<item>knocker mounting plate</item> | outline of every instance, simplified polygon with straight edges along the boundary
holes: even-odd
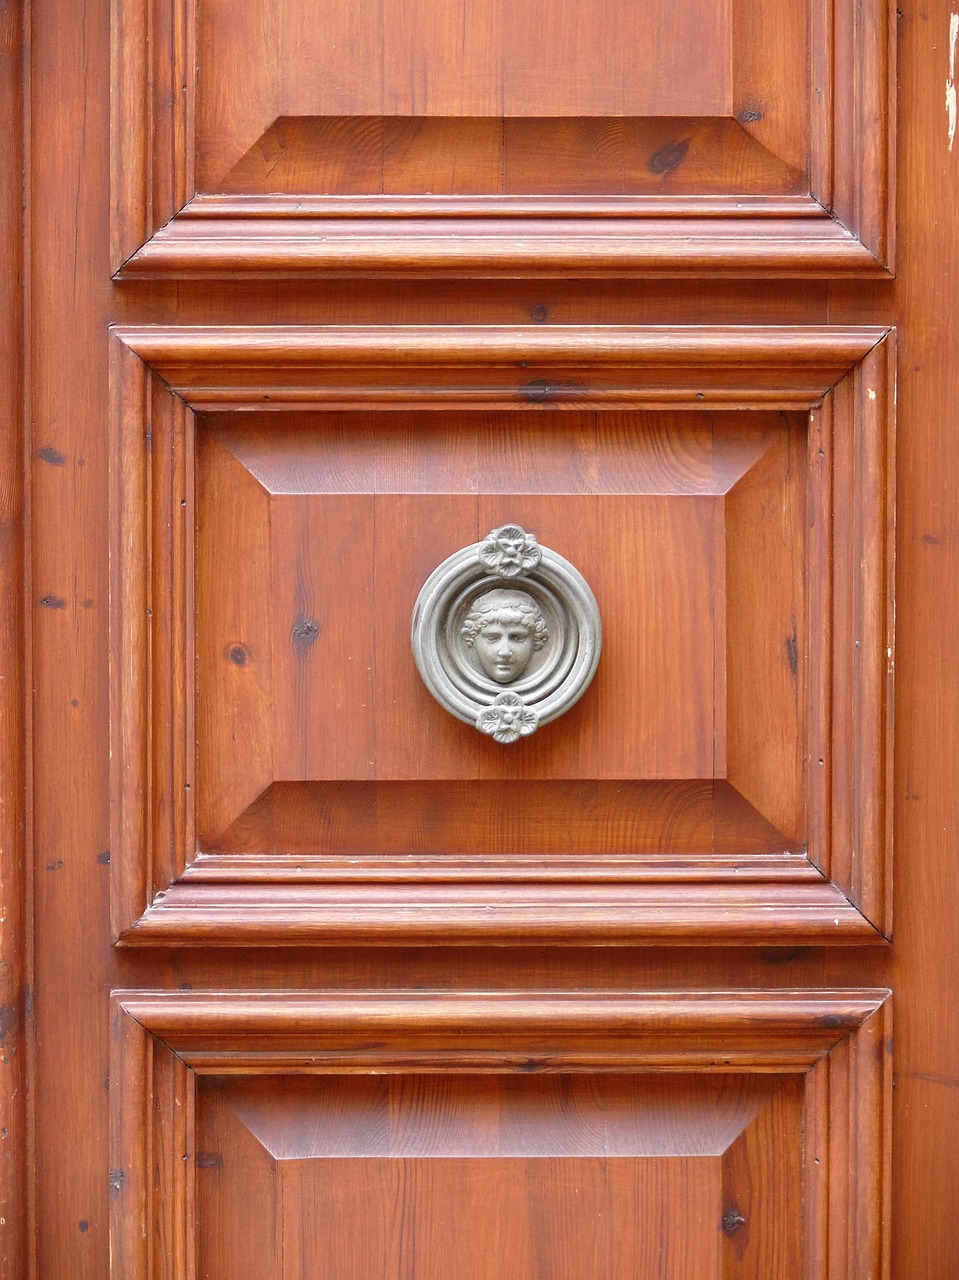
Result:
[[[565,558],[538,543],[537,538],[515,523],[497,527],[483,540],[454,553],[433,572],[420,592],[413,613],[412,644],[416,664],[429,691],[447,711],[503,744],[513,743],[563,714],[581,697],[595,673],[601,650],[601,625],[595,597],[583,577]]]

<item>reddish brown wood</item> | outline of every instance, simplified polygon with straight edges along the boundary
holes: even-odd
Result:
[[[242,408],[356,409],[361,408],[422,409],[480,408],[540,411],[547,406],[605,409],[646,408],[666,404],[673,408],[811,408],[887,334],[876,326],[855,328],[744,326],[593,326],[587,331],[571,326],[544,326],[377,326],[117,329],[116,336],[195,410]]]
[[[954,660],[959,507],[955,483],[959,394],[954,335],[956,290],[959,286],[959,170],[946,99],[955,30],[952,5],[897,7],[901,112],[899,140],[900,267],[893,304],[901,317],[897,394],[901,427],[898,439],[896,746],[894,781],[897,808],[896,857],[902,872],[895,885],[896,929],[889,970],[902,996],[895,1043],[896,1102],[893,1135],[896,1173],[891,1221],[892,1275],[951,1273],[959,1260],[959,1239],[953,1207],[959,1200],[959,1167],[940,1138],[959,1126],[959,1051],[946,974],[955,973],[959,958],[954,906],[959,888],[958,868],[949,854],[957,828],[957,796],[953,782],[959,745],[959,703]],[[882,300],[855,298],[838,288],[831,291],[835,317],[874,315]]]
[[[215,841],[201,841],[201,850],[217,857],[199,859],[187,872],[224,877],[229,865],[240,879],[252,873],[248,854],[269,854],[272,868],[298,866],[302,878],[326,874],[337,879],[364,875],[363,868],[392,876],[415,855],[419,876],[478,875],[484,865],[496,865],[501,877],[533,879],[544,873],[569,878],[583,872],[582,855],[590,853],[591,873],[601,877],[634,874],[699,878],[729,861],[748,880],[786,870],[801,860],[801,840],[793,841],[795,858],[782,856],[790,841],[726,781],[535,781],[513,778],[442,782],[443,806],[436,806],[436,782],[271,783]],[[696,870],[687,859],[689,855],[712,855]],[[264,863],[253,861],[259,875]]]
[[[302,884],[282,894],[286,942],[408,937],[555,940],[581,941],[682,940],[691,926],[704,937],[867,938],[860,915],[882,930],[888,814],[881,782],[891,722],[878,709],[887,693],[890,615],[891,395],[886,376],[888,342],[880,329],[561,328],[145,329],[116,332],[118,458],[117,510],[124,527],[152,512],[153,534],[139,551],[115,545],[120,670],[114,692],[114,761],[126,761],[114,840],[119,862],[115,930],[129,944],[158,938],[272,941],[285,855],[296,855]],[[415,594],[440,559],[520,513],[545,543],[575,561],[599,594],[608,651],[594,687],[570,715],[566,733],[539,736],[509,757],[446,715],[415,678],[407,638]],[[803,848],[826,876],[836,857],[837,883],[772,877],[766,892],[711,861],[702,847],[679,848],[668,807],[654,857],[676,850],[676,880],[645,897],[641,841],[654,839],[651,814],[607,835],[616,807],[605,800],[577,860],[583,882],[605,888],[530,886],[544,848],[502,844],[503,818],[486,808],[489,831],[473,832],[468,808],[439,821],[419,803],[419,832],[402,843],[411,797],[387,829],[355,809],[390,801],[368,782],[608,780],[681,783],[726,778],[742,801],[737,822],[711,835],[708,852],[780,854]],[[772,404],[830,415],[837,458],[818,425],[756,412]],[[476,883],[468,891],[441,870],[451,854],[472,859]],[[135,406],[151,396],[150,491],[143,493],[144,427]],[[691,407],[726,399],[753,411],[695,416]],[[451,396],[458,412],[421,428],[424,410]],[[136,844],[144,794],[153,816],[149,845]],[[383,857],[424,852],[392,867],[398,888],[385,887]],[[540,790],[534,826],[549,830],[549,792]],[[482,887],[477,858],[496,851],[500,859]],[[669,414],[624,414],[631,403],[670,406]],[[556,386],[557,434],[541,419]],[[146,392],[135,351],[150,363],[155,390]],[[137,566],[145,555],[153,566],[149,600]],[[332,882],[350,847],[349,887]],[[138,620],[151,608],[157,620],[135,644]],[[176,881],[204,851],[199,877]],[[183,672],[196,671],[197,713]],[[155,740],[144,735],[144,688]],[[310,906],[309,869],[320,888]],[[267,404],[272,414],[233,411]],[[369,886],[356,872],[370,859]],[[228,889],[231,868],[245,887]]]
[[[200,13],[177,0],[153,8],[140,0],[118,8],[114,22],[116,201],[114,208],[115,263],[126,274],[403,271],[506,275],[614,275],[683,270],[804,274],[875,273],[891,263],[888,87],[894,83],[894,53],[885,5],[777,3],[686,6],[663,19],[661,6],[608,5],[601,31],[572,0],[561,22],[534,0],[457,24],[441,5],[386,6],[361,24],[349,4],[327,5],[321,22],[305,18],[298,4],[250,6],[239,16],[225,6]],[[533,192],[541,206],[516,205],[469,207],[475,192]],[[320,197],[329,225],[303,225],[303,194]],[[424,193],[405,219],[376,195]],[[655,45],[658,57],[642,76],[633,74],[634,50]],[[357,224],[338,198],[369,192]],[[785,191],[795,191],[797,219],[776,206]],[[444,220],[436,195],[446,195],[459,225]],[[238,191],[239,198],[210,201],[197,192]],[[510,36],[496,56],[483,57],[507,28]],[[452,173],[443,153],[458,156]],[[548,208],[556,190],[565,202]]]
[[[25,751],[26,747],[24,573],[24,395],[25,253],[23,209],[23,8],[15,2],[0,10],[0,110],[5,121],[7,161],[0,172],[0,279],[4,283],[0,315],[0,412],[5,427],[0,434],[0,649],[0,959],[0,1233],[0,1276],[25,1275],[28,1262],[27,1060],[28,1032],[25,1023],[30,925],[26,855]]]
[[[105,994],[113,988],[201,992],[380,989],[645,988],[669,991],[894,986],[897,1004],[892,1200],[880,1213],[891,1238],[891,1277],[951,1276],[959,1272],[959,1163],[944,1137],[959,1127],[957,1051],[950,976],[956,971],[956,773],[959,751],[953,596],[957,564],[955,310],[959,188],[945,95],[950,74],[950,5],[869,7],[816,5],[835,14],[834,37],[809,49],[809,82],[821,89],[810,110],[810,188],[838,222],[807,197],[753,196],[637,197],[627,218],[615,197],[432,197],[426,225],[421,197],[362,197],[280,197],[190,196],[193,53],[169,55],[192,37],[160,4],[145,5],[157,21],[134,58],[118,58],[115,77],[141,97],[112,198],[109,194],[110,35],[105,7],[33,0],[27,226],[31,240],[32,521],[29,548],[35,633],[31,751],[36,886],[31,1087],[38,1120],[26,1160],[37,1175],[29,1254],[10,1274],[100,1280],[109,1273],[109,1157]],[[111,874],[126,864],[110,850],[107,635],[109,472],[118,470],[107,430],[106,326],[469,326],[816,325],[899,326],[899,578],[896,771],[896,938],[891,947],[799,950],[778,937],[764,947],[709,949],[698,931],[674,948],[459,947],[307,948],[112,950],[106,912]],[[805,1203],[837,1208],[805,1219],[803,1249],[808,1276],[883,1272],[882,1238],[859,1226],[840,1239],[841,1204],[884,1164],[873,1148],[857,1149],[857,1134],[889,1129],[873,1085],[883,1013],[857,1032],[861,1066],[845,1066],[840,1048],[802,1077],[808,1154],[836,1145],[830,1172],[807,1161]],[[900,278],[849,281],[881,248],[888,155],[881,128],[848,95],[874,80],[895,24],[900,38]],[[173,1185],[178,1149],[175,1062],[154,1072],[165,1121],[137,1118],[165,1158],[158,1218],[192,1194]],[[741,73],[750,47],[768,95],[806,59],[803,47],[791,63],[754,34],[776,17],[752,4],[727,63]],[[234,280],[139,278],[110,288],[110,271],[183,208],[142,263],[158,270],[248,268]],[[837,832],[830,875],[880,903],[888,891]],[[811,462],[821,422],[830,460],[817,494],[827,497],[846,436],[833,412],[841,391],[814,409]],[[812,504],[807,545],[811,573],[824,583],[833,552]],[[238,865],[210,858],[185,869],[183,885],[239,881]],[[244,5],[231,14],[252,83],[273,40],[243,38]],[[214,1241],[242,1219],[243,1169],[214,1226]],[[737,275],[749,259],[788,274],[774,285]],[[818,804],[810,815],[810,841],[825,849],[832,826]],[[854,764],[882,790],[883,760],[869,747]],[[861,536],[876,547],[889,509],[873,504]],[[108,259],[112,202],[132,226]],[[872,657],[862,670],[863,688],[885,688],[888,674]],[[807,671],[808,697],[833,687],[831,668]],[[180,121],[158,142],[147,115],[171,111]],[[761,867],[764,878],[796,881],[795,859]],[[724,1269],[735,1275],[744,1227],[724,1244]],[[742,1266],[778,1272],[749,1238]],[[153,1251],[184,1267],[175,1229]],[[773,112],[738,126],[756,136],[782,122]],[[885,606],[867,592],[856,604],[857,616],[876,618]],[[154,857],[156,887],[169,884],[180,867]],[[596,275],[638,268],[659,274],[640,283]],[[341,281],[336,272],[374,271],[380,263],[390,278]],[[274,115],[245,129],[241,151],[270,129]],[[476,270],[484,279],[430,279],[430,264],[444,272]],[[799,131],[764,146],[785,162]],[[782,1125],[756,1117],[767,1153]],[[795,272],[835,269],[831,282],[797,278]],[[116,20],[139,22],[138,6],[124,3]],[[19,116],[6,111],[10,159]],[[188,253],[181,240],[190,227],[204,234]],[[152,898],[145,883],[131,898],[141,910]],[[540,226],[547,234],[531,247],[520,236]],[[856,805],[852,790],[838,796],[841,815]],[[797,878],[811,887],[818,872],[808,863]],[[295,856],[276,875],[297,881]],[[161,430],[175,421],[151,400]],[[866,1127],[848,1107],[864,1100]],[[881,114],[891,99],[868,89]],[[733,262],[731,238],[749,236]],[[138,535],[144,548],[156,532],[150,523]],[[869,809],[853,832],[869,835]],[[875,460],[855,454],[867,475]],[[18,187],[16,161],[4,174]]]
[[[808,189],[804,172],[785,162],[755,139],[738,120],[710,117],[532,117],[521,118],[321,116],[277,119],[216,186],[222,193],[241,195],[278,191],[308,195],[352,196],[583,197],[651,197],[670,201],[682,196],[719,197],[733,190],[763,190],[769,198],[801,195]],[[682,165],[670,168],[669,157],[682,155]]]
[[[416,1267],[436,1265],[439,1240],[447,1257],[458,1252],[457,1235],[495,1240],[491,1250],[471,1250],[463,1266],[490,1270],[529,1256],[557,1252],[557,1265],[586,1243],[613,1273],[644,1258],[671,1258],[670,1267],[696,1250],[698,1275],[723,1252],[729,1254],[723,1274],[742,1257],[750,1275],[762,1274],[761,1263],[782,1266],[801,1240],[801,1223],[794,1206],[802,1196],[799,1128],[803,1119],[801,1078],[793,1075],[553,1074],[431,1075],[198,1078],[197,1250],[199,1265],[230,1276],[245,1274],[252,1257],[264,1268],[282,1254],[293,1277],[309,1271],[308,1258],[336,1256],[336,1274],[396,1274],[410,1257],[403,1235],[416,1233]],[[720,1181],[724,1205],[736,1198],[748,1214],[748,1229],[721,1232]],[[575,1236],[566,1227],[586,1198],[590,1208]],[[405,1212],[391,1212],[399,1191]],[[385,1207],[381,1215],[369,1214],[373,1203]],[[411,1213],[417,1225],[403,1227]]]
[[[649,1249],[650,1201],[666,1216],[653,1252],[679,1277],[694,1255],[713,1261],[711,1274],[810,1274],[817,1259],[823,1278],[878,1275],[888,1168],[883,1152],[890,1080],[883,1051],[886,992],[714,992],[699,998],[607,992],[526,992],[505,995],[448,992],[417,995],[305,993],[296,996],[120,994],[115,1001],[112,1142],[117,1174],[112,1236],[126,1277],[185,1277],[194,1246],[209,1266],[229,1276],[253,1246],[261,1263],[282,1254],[291,1280],[318,1254],[338,1258],[337,1272],[363,1277],[394,1270],[414,1237],[426,1275],[435,1275],[466,1229],[456,1216],[471,1204],[474,1223],[487,1215],[502,1225],[463,1262],[469,1276],[490,1276],[512,1256],[579,1260],[584,1241],[615,1269]],[[237,1225],[238,1196],[258,1226],[252,1247],[224,1238],[222,1226]],[[845,1179],[849,1134],[855,1134],[855,1158],[876,1172],[874,1178]],[[151,1175],[156,1181],[155,1218],[144,1215]],[[267,1179],[263,1159],[244,1132],[255,1137],[273,1166]],[[190,1150],[194,1110],[203,1150]],[[585,1232],[568,1228],[587,1204]],[[185,1251],[163,1249],[165,1239],[190,1242]],[[404,1212],[396,1222],[391,1211],[403,1188]],[[196,1088],[204,1076],[216,1077],[217,1089]],[[823,1138],[802,1146],[802,1128]],[[360,1245],[356,1205],[365,1210]],[[567,1203],[568,1188],[580,1183],[579,1197]],[[248,1200],[257,1185],[267,1190],[262,1200]],[[182,1164],[195,1167],[196,1192]]]

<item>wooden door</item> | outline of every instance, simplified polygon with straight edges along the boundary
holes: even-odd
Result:
[[[957,262],[956,19],[943,4],[892,10],[881,0],[629,3],[288,0],[118,0],[113,8],[40,0],[0,15],[12,163],[3,172],[5,396],[4,577],[3,1012],[0,1253],[4,1277],[140,1280],[505,1280],[910,1279],[955,1273],[957,1040],[951,1011],[955,726],[957,377],[949,354]],[[439,705],[416,671],[409,634],[418,593],[439,564],[509,523],[522,526],[587,581],[603,622],[600,664],[576,705],[518,742],[500,743]]]

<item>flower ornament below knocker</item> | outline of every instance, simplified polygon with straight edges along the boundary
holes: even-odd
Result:
[[[601,632],[597,604],[585,580],[573,566],[516,523],[507,523],[491,531],[485,539],[453,554],[434,571],[421,590],[414,610],[411,639],[415,661],[428,690],[447,711],[501,744],[513,744],[564,713],[580,698],[593,676],[600,654]]]
[[[521,698],[514,693],[506,693],[497,695],[491,706],[481,711],[477,717],[476,726],[480,731],[493,737],[498,743],[514,743],[519,737],[531,735],[538,726],[538,717],[536,712],[526,707]]]

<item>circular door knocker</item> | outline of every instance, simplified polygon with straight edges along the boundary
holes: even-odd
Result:
[[[418,595],[413,615],[412,644],[416,665],[429,691],[446,710],[501,743],[513,743],[563,714],[581,697],[595,673],[601,649],[601,625],[596,601],[584,578],[567,560],[537,542],[536,537],[514,523],[493,530],[485,539],[453,554],[433,572]]]

